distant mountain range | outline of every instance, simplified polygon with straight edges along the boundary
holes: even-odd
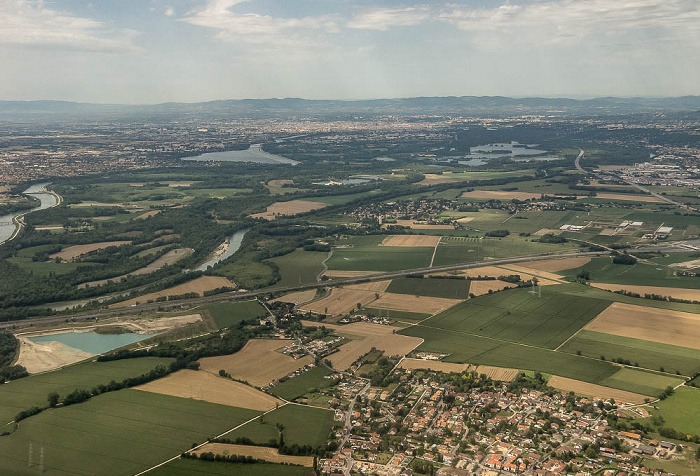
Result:
[[[195,103],[167,103],[147,105],[99,104],[58,101],[0,101],[0,120],[70,120],[79,118],[92,119],[136,119],[202,117],[206,116],[223,117],[280,117],[398,114],[425,114],[483,116],[505,116],[534,114],[587,116],[596,115],[620,115],[640,113],[652,113],[693,112],[700,111],[700,96],[689,96],[670,98],[622,97],[606,97],[590,99],[548,98],[517,98],[494,96],[481,97],[471,96],[455,97],[425,97],[365,100],[309,100],[300,98],[223,100]]]

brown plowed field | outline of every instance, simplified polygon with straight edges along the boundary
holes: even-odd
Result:
[[[358,302],[363,306],[375,300],[375,291],[370,291],[359,289],[352,289],[349,287],[335,288],[331,291],[330,295],[320,300],[309,303],[302,306],[303,311],[310,311],[318,313],[325,313],[334,314],[349,313],[350,310],[357,308]]]
[[[134,389],[179,397],[205,401],[213,403],[261,411],[266,411],[272,409],[277,405],[284,402],[249,386],[202,370],[198,371],[184,369],[157,380],[135,387]]]
[[[316,293],[315,288],[310,290],[302,291],[290,293],[284,295],[280,297],[273,300],[272,302],[281,302],[292,303],[296,305],[302,303],[311,301],[315,297]]]
[[[502,200],[510,200],[514,199],[521,200],[539,199],[542,194],[538,193],[510,191],[500,191],[478,190],[471,191],[462,193],[461,198],[491,199]]]
[[[256,446],[239,445],[216,443],[208,443],[194,451],[195,454],[199,454],[209,452],[219,455],[230,456],[228,455],[248,456],[274,463],[286,463],[296,465],[301,465],[307,467],[313,467],[314,456],[300,456],[280,455],[276,448]]]
[[[436,247],[441,238],[440,236],[418,235],[394,235],[385,238],[379,246],[405,247]]]
[[[131,244],[130,240],[125,241],[119,241],[103,242],[80,245],[75,245],[67,247],[56,253],[49,255],[51,259],[59,258],[65,261],[73,261],[77,258],[83,255],[91,252],[101,250],[113,246],[119,246]]]
[[[405,358],[398,367],[406,369],[424,369],[447,373],[460,373],[468,370],[470,366],[467,364],[461,364],[419,359],[415,359]]]
[[[490,291],[499,291],[511,287],[515,287],[515,285],[498,280],[475,280],[470,282],[469,293],[476,296],[480,296],[486,294]]]
[[[235,287],[235,284],[223,277],[209,276],[202,276],[192,281],[157,292],[148,294],[110,305],[109,307],[126,307],[136,303],[145,303],[151,300],[155,301],[159,297],[165,297],[173,295],[180,295],[188,293],[196,293],[201,296],[206,291],[224,287]]]
[[[347,289],[363,290],[370,291],[378,293],[383,293],[392,281],[390,280],[379,281],[369,282],[351,285],[346,286]]]
[[[527,262],[527,267],[533,270],[536,270],[550,272],[554,272],[576,268],[586,265],[591,261],[591,257],[572,257],[568,258],[533,261]]]
[[[505,381],[512,381],[518,373],[517,369],[494,367],[493,366],[479,365],[474,370],[478,375],[485,374],[490,378],[494,380]]]
[[[583,329],[599,332],[679,346],[687,347],[700,350],[700,314],[690,313],[614,302],[588,324]]]
[[[578,394],[601,399],[608,400],[613,397],[616,402],[622,402],[636,404],[644,403],[646,396],[634,393],[576,380],[557,376],[552,376],[547,384],[554,388],[567,392],[573,391]]]
[[[435,314],[455,305],[463,301],[459,299],[442,298],[391,293],[383,293],[378,300],[372,302],[371,307],[377,309],[387,309],[391,310],[430,314]]]
[[[281,215],[285,216],[299,214],[326,207],[328,204],[317,202],[298,200],[290,200],[292,201],[280,202],[276,202],[267,207],[267,211],[251,215],[254,218],[262,218],[268,220],[274,220],[276,216]]]
[[[235,379],[246,381],[254,386],[263,387],[278,379],[283,377],[312,362],[312,357],[308,356],[296,359],[277,351],[283,347],[290,345],[292,341],[286,340],[262,339],[252,339],[239,351],[231,355],[211,357],[200,359],[200,369],[217,374],[220,369],[224,369]]]
[[[695,301],[700,301],[700,289],[673,288],[669,287],[644,286],[638,285],[627,285],[600,283],[590,283],[591,286],[601,289],[615,291],[624,290],[630,292],[637,293],[643,296],[646,294],[654,294],[664,296],[670,296],[674,298]]]

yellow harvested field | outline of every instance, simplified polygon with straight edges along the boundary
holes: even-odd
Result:
[[[264,460],[273,463],[284,463],[309,467],[313,467],[314,456],[302,456],[280,455],[277,448],[257,446],[240,445],[217,443],[208,443],[203,446],[193,451],[196,455],[209,452],[217,455],[230,456],[228,455],[246,456],[250,456],[256,459]]]
[[[284,186],[285,185],[293,185],[295,181],[288,179],[277,179],[273,180],[269,180],[268,185],[272,187],[280,188]]]
[[[487,294],[491,291],[496,292],[508,288],[513,287],[517,287],[513,284],[498,280],[475,280],[470,282],[469,293],[478,296],[482,295]]]
[[[282,403],[279,399],[244,384],[201,370],[197,371],[184,369],[157,380],[135,387],[134,389],[155,393],[210,402],[213,403],[261,411],[267,411]]]
[[[528,266],[514,265],[507,265],[501,266],[501,268],[510,272],[510,274],[520,274],[522,279],[529,279],[534,276],[538,277],[539,284],[544,285],[553,284],[557,284],[563,280],[562,276],[546,271],[532,268]]]
[[[189,293],[196,293],[201,296],[206,291],[224,287],[234,288],[235,284],[223,277],[209,276],[202,276],[192,281],[175,286],[161,291],[148,294],[110,305],[109,307],[126,307],[138,303],[145,303],[149,301],[154,301],[160,297],[174,296]]]
[[[505,191],[475,190],[462,193],[461,198],[487,199],[506,200],[513,200],[511,199],[521,200],[540,199],[542,194],[529,192]]]
[[[461,364],[430,360],[406,358],[401,361],[399,367],[405,369],[421,369],[430,370],[447,373],[460,373],[468,370],[470,366],[467,364]]]
[[[281,302],[292,303],[296,305],[307,302],[311,301],[315,297],[316,293],[316,289],[310,289],[310,290],[295,292],[286,294],[280,297],[273,300],[272,302]]]
[[[674,268],[691,269],[700,268],[700,259],[696,259],[694,260],[693,260],[677,263],[670,264],[669,267]]]
[[[589,323],[583,329],[609,334],[692,348],[700,350],[700,314],[661,309],[615,302],[613,303]]]
[[[348,287],[336,288],[332,289],[330,295],[320,300],[309,303],[302,306],[302,310],[318,313],[338,314],[347,313],[351,310],[356,309],[359,302],[363,306],[375,300],[375,292],[359,289],[350,289],[349,285]]]
[[[146,212],[136,217],[136,219],[144,219],[157,215],[162,210],[152,210],[147,212]]]
[[[598,399],[608,400],[613,397],[616,402],[622,402],[634,404],[639,404],[644,403],[646,396],[626,391],[620,390],[572,379],[556,376],[552,376],[548,382],[548,386],[567,392],[573,391],[574,393],[587,396]]]
[[[397,311],[403,311],[430,314],[436,314],[463,301],[459,299],[454,299],[411,295],[392,293],[383,293],[379,299],[371,303],[371,307],[377,309],[387,309]]]
[[[646,286],[638,285],[628,285],[600,283],[595,283],[591,282],[590,285],[597,288],[613,291],[617,291],[624,290],[630,292],[637,293],[643,296],[646,294],[652,294],[664,296],[670,296],[677,299],[682,299],[694,301],[700,301],[700,289],[675,288],[667,287]]]
[[[340,279],[369,276],[379,274],[378,272],[374,271],[355,271],[333,270],[329,270],[324,273],[327,277]]]
[[[381,246],[404,247],[436,247],[441,238],[440,236],[420,235],[393,235],[384,239],[380,245]]]
[[[467,223],[472,221],[476,218],[474,217],[463,217],[456,220],[456,221],[461,224]]]
[[[289,340],[261,339],[252,339],[239,351],[230,355],[210,357],[200,359],[200,369],[206,371],[218,374],[220,369],[227,371],[233,378],[247,382],[258,387],[264,387],[314,361],[309,355],[295,360],[296,359],[277,351],[293,343]]]
[[[435,224],[417,223],[413,220],[396,220],[396,223],[386,223],[382,225],[382,228],[385,229],[392,225],[396,225],[406,227],[413,229],[422,230],[450,230],[454,229],[454,226],[449,224]]]
[[[304,326],[317,326],[322,325],[352,340],[340,347],[338,352],[331,354],[327,357],[332,363],[334,368],[342,370],[348,369],[360,356],[365,354],[373,348],[384,351],[385,355],[406,355],[422,343],[424,339],[392,333],[400,328],[376,324],[361,322],[344,325],[322,324],[310,321],[301,321]]]
[[[346,289],[350,289],[363,290],[381,293],[385,292],[385,291],[391,282],[391,280],[381,280],[383,281],[378,281],[362,283],[351,285],[346,286]]]
[[[419,185],[429,185],[447,183],[454,183],[463,181],[464,179],[456,177],[451,177],[450,174],[424,174],[424,179],[416,183]]]
[[[548,234],[558,235],[562,233],[562,230],[557,229],[553,229],[543,228],[532,234],[535,236],[542,236]]]
[[[100,286],[112,281],[117,283],[128,276],[137,276],[151,273],[168,265],[171,265],[180,260],[191,255],[195,251],[190,248],[177,248],[166,253],[149,264],[149,265],[127,274],[112,278],[88,282],[78,285],[79,290],[80,288]]]
[[[283,216],[299,214],[326,207],[328,204],[317,202],[298,200],[290,200],[292,201],[280,202],[276,202],[267,207],[265,212],[250,215],[254,218],[262,218],[268,220],[273,220],[278,216]]]
[[[88,253],[104,249],[113,246],[121,246],[131,244],[130,240],[125,241],[119,241],[103,242],[80,245],[75,245],[67,247],[56,253],[49,255],[49,258],[53,259],[58,258],[65,261],[73,261],[77,258]]]
[[[493,380],[506,381],[512,381],[518,373],[518,369],[505,368],[482,365],[478,365],[473,371],[480,375],[484,374]]]
[[[653,196],[649,195],[630,194],[622,193],[597,193],[595,197],[591,198],[611,200],[630,201],[644,202],[655,203],[663,203],[663,200]]]

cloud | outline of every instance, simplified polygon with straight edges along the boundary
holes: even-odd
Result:
[[[0,44],[8,44],[49,47],[82,51],[116,53],[126,53],[140,51],[133,43],[138,33],[130,29],[116,29],[102,22],[69,14],[45,7],[43,1],[15,0],[1,0],[0,5]]]
[[[419,6],[417,7],[381,8],[374,9],[358,14],[344,25],[349,28],[362,29],[385,31],[395,27],[415,26],[432,17],[436,17],[435,12],[431,12],[427,6]]]
[[[171,7],[167,7],[164,13],[165,15],[169,17],[174,15],[175,13],[174,9]]]

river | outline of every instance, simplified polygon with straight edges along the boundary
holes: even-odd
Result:
[[[197,271],[205,271],[208,267],[213,266],[219,262],[224,260],[233,255],[240,247],[244,236],[250,230],[246,229],[237,231],[227,238],[228,246],[226,250],[221,254],[214,257],[199,265],[194,269]]]
[[[26,189],[23,194],[39,199],[42,204],[28,211],[19,212],[12,214],[0,216],[0,246],[14,236],[17,226],[14,220],[16,217],[55,206],[58,202],[57,196],[46,191],[47,182],[40,184],[35,184]]]

